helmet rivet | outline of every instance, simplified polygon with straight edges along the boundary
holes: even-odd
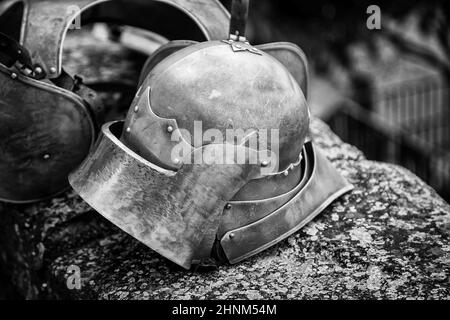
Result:
[[[172,160],[174,161],[173,162],[176,164],[180,164],[181,160],[177,158],[176,158]]]
[[[235,235],[234,233],[230,233],[229,236],[230,239],[232,239],[236,236]]]
[[[130,133],[131,132],[131,128],[129,126],[126,130],[127,133]]]
[[[285,176],[288,176],[289,175],[289,171],[287,170],[286,170],[283,172]]]
[[[56,71],[57,71],[55,67],[50,67],[49,71],[51,71],[49,72],[53,74],[56,73]]]
[[[267,167],[269,164],[269,162],[265,160],[261,162],[261,166],[263,167]]]
[[[170,133],[172,133],[174,129],[173,130],[173,126],[169,125],[167,128],[167,132]]]
[[[225,209],[230,210],[232,206],[230,206],[232,205],[228,203],[227,205],[226,203]]]
[[[134,112],[137,113],[139,110],[139,106],[135,106],[134,108]]]
[[[50,158],[50,154],[44,154],[43,158],[46,160],[48,160]]]
[[[12,74],[11,72],[11,77],[12,79],[16,79],[17,78],[17,74],[13,72]]]
[[[42,68],[40,67],[36,67],[34,71],[36,71],[34,72],[38,74],[42,73]]]
[[[291,164],[289,168],[291,170],[295,169],[294,168],[294,164]]]

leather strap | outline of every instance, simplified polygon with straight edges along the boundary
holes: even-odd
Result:
[[[245,37],[246,25],[247,20],[248,16],[249,0],[233,0],[232,3],[231,12],[230,31],[230,35],[238,36],[237,38],[241,37]]]

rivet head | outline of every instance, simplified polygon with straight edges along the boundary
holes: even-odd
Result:
[[[232,239],[236,236],[235,235],[234,233],[230,233],[229,236],[230,239]]]
[[[173,126],[169,125],[167,128],[167,132],[170,133],[172,133],[174,129]]]
[[[46,160],[48,160],[50,158],[50,154],[44,154],[43,158]]]
[[[173,163],[176,164],[180,164],[181,162],[181,160],[177,158],[175,158],[174,160],[173,158]]]
[[[228,203],[227,205],[226,203],[225,209],[230,210],[232,206],[230,206],[232,205]]]
[[[261,167],[267,167],[269,164],[269,162],[265,160],[261,162]]]
[[[126,130],[127,133],[130,133],[131,132],[131,128],[129,126]]]
[[[22,73],[26,75],[26,76],[30,76],[28,75],[32,74],[33,71],[31,69],[27,68],[23,68],[22,71]]]
[[[139,106],[135,106],[134,108],[134,112],[137,113],[139,110]]]
[[[286,176],[290,175],[289,174],[289,171],[287,170],[286,170],[282,173]]]
[[[41,71],[43,71],[41,67],[36,67],[34,71],[35,71],[35,73],[39,74],[43,72]]]
[[[11,73],[11,77],[12,79],[16,79],[18,77],[16,73],[12,72],[14,73]]]
[[[56,71],[57,71],[55,67],[50,67],[49,71],[51,71],[49,72],[53,74],[56,73]]]

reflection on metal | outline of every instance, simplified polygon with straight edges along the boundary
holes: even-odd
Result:
[[[229,33],[230,35],[230,39],[237,41],[245,41],[246,26],[247,22],[249,6],[249,0],[233,0],[231,6],[231,16]]]
[[[133,26],[148,30],[154,30],[156,26],[152,23],[153,11],[156,3],[166,4],[181,10],[197,24],[207,40],[222,39],[228,35],[229,14],[217,0],[86,0],[62,0],[58,1],[36,0],[25,0],[25,4],[27,15],[24,16],[21,43],[30,50],[32,56],[40,60],[45,71],[50,73],[51,78],[57,77],[61,70],[62,45],[66,34],[71,25],[73,19],[79,14],[94,6],[101,4],[109,5],[106,11],[98,10],[98,17],[88,17],[90,21],[114,21],[121,24]],[[66,9],[70,6],[77,6],[81,10],[74,15]]]
[[[198,248],[205,236],[209,236],[209,252],[213,246],[217,222],[226,203],[248,180],[259,175],[260,165],[235,164],[223,165],[185,165],[177,172],[166,170],[149,162],[128,148],[118,139],[123,126],[122,122],[104,124],[102,134],[94,151],[69,178],[71,185],[89,204],[108,219],[139,240],[165,257],[186,268],[190,268],[193,259],[198,256]],[[219,150],[225,146],[212,144],[196,149],[194,153],[211,153],[214,149]]]
[[[233,51],[234,52],[241,52],[248,51],[248,52],[260,55],[262,55],[262,52],[255,47],[251,45],[247,42],[239,42],[232,40],[223,40],[224,43],[229,44]]]

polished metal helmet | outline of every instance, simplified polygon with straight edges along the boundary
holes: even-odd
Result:
[[[232,19],[231,28],[233,36],[223,41],[211,41],[188,45],[177,51],[177,43],[166,49],[173,54],[154,53],[167,56],[158,63],[149,62],[139,90],[133,102],[125,121],[109,122],[102,127],[102,132],[94,150],[69,178],[71,185],[84,200],[109,220],[152,249],[186,269],[211,258],[219,262],[236,263],[273,245],[297,231],[337,198],[351,188],[307,137],[310,118],[302,83],[296,82],[307,77],[294,78],[286,65],[305,71],[302,59],[281,62],[265,51],[250,45]],[[286,52],[283,45],[278,47],[281,56],[291,56],[293,45]],[[247,1],[234,1],[241,4]]]
[[[92,147],[99,129],[104,122],[105,109],[96,92],[83,84],[80,77],[70,74],[63,69],[62,54],[64,39],[67,33],[74,25],[74,21],[83,14],[82,25],[94,22],[109,22],[114,24],[131,26],[156,33],[169,39],[183,38],[197,40],[221,39],[228,34],[229,12],[216,0],[28,0],[7,0],[0,2],[0,201],[24,203],[39,200],[53,196],[68,187],[67,174],[80,164]],[[172,24],[174,20],[187,28],[177,27]],[[133,89],[132,98],[138,86]]]

